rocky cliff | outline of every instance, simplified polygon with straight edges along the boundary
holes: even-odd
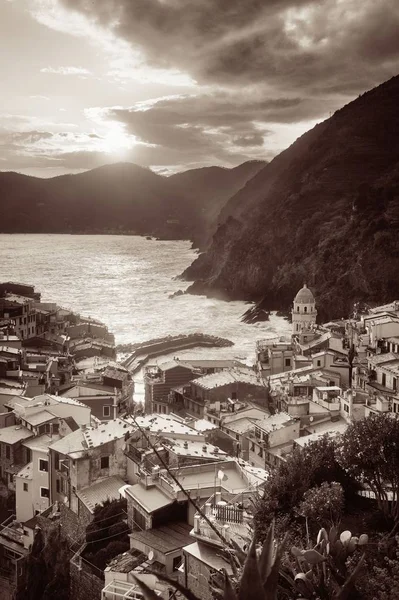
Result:
[[[182,276],[195,282],[189,290],[195,293],[219,294],[223,297],[258,300],[265,309],[287,308],[298,289],[306,281],[314,289],[322,317],[334,317],[348,314],[354,301],[383,302],[399,296],[399,135],[399,76],[362,95],[301,137],[290,147],[272,160],[225,205],[220,216],[221,223],[207,252],[200,255]]]

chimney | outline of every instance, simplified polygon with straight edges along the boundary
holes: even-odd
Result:
[[[199,534],[200,532],[200,515],[197,515],[197,513],[194,517],[194,532],[195,534]]]

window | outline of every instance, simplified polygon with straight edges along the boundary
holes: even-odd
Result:
[[[251,444],[251,451],[254,452],[255,450],[255,445],[253,441]]]
[[[5,446],[6,452],[6,459],[10,459],[11,452],[10,451],[10,446],[8,445]]]
[[[236,434],[236,439],[238,442],[240,438],[239,435],[240,434]]]
[[[48,461],[43,459],[39,459],[39,471],[46,472],[48,472]]]
[[[321,365],[321,360],[317,360],[317,366],[320,367]]]
[[[60,464],[59,455],[56,451],[54,454],[54,467],[58,472]]]
[[[43,498],[49,498],[49,489],[45,487],[41,487],[40,490],[40,496]]]
[[[300,308],[301,307],[297,306],[297,312],[299,312]]]
[[[291,360],[290,358],[286,358],[285,361],[285,366],[287,366],[287,367],[291,366]]]
[[[386,374],[384,373],[382,373],[382,385],[385,386],[386,386]]]
[[[109,456],[105,456],[101,457],[101,469],[108,469],[109,467]]]
[[[348,413],[349,413],[349,406],[346,404],[344,404],[344,411]]]
[[[24,482],[23,485],[23,491],[28,492],[28,483]]]
[[[110,417],[111,413],[111,407],[109,406],[103,406],[103,416],[106,417]]]
[[[180,566],[182,561],[182,556],[180,555],[175,557],[174,556],[173,563],[173,571],[177,571]]]
[[[307,310],[307,306],[304,307],[304,311],[306,314]]]
[[[56,492],[59,493],[60,493],[60,481],[58,478],[56,481]]]

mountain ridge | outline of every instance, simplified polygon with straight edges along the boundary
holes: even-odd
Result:
[[[243,185],[265,163],[249,161],[237,167],[219,169],[216,177],[212,168],[195,169],[167,177],[133,163],[110,163],[81,173],[60,175],[46,179],[34,177],[10,171],[0,173],[0,230],[4,233],[97,233],[120,232],[159,236],[166,239],[191,239],[195,245],[206,243],[213,220],[217,215],[223,203]]]
[[[183,277],[194,282],[189,289],[192,293],[216,294],[231,299],[255,300],[265,309],[288,308],[297,290],[306,281],[315,289],[321,315],[330,318],[349,314],[355,301],[382,302],[399,295],[399,142],[395,134],[399,126],[399,77],[396,76],[346,105],[325,121],[319,123],[266,165],[233,196],[221,210],[221,223],[209,248],[184,272]]]

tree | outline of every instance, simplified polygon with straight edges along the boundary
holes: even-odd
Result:
[[[332,526],[338,524],[342,515],[344,507],[344,493],[341,484],[335,482],[329,483],[325,482],[320,485],[314,487],[305,492],[303,499],[298,508],[298,513],[307,519],[317,522],[321,527],[323,523],[328,523]]]
[[[47,575],[47,570],[43,555],[43,551],[45,543],[43,534],[40,528],[35,533],[35,535],[31,551],[27,563],[25,585],[23,589],[21,589],[19,596],[19,600],[37,600],[41,598],[48,582]]]
[[[342,437],[341,458],[341,464],[360,484],[374,493],[378,507],[388,519],[392,521],[395,529],[399,526],[399,420],[389,412],[376,415],[372,415],[363,420],[352,423]]]
[[[285,516],[289,520],[295,518],[297,514],[296,510],[303,499],[304,495],[309,489],[326,482],[337,482],[341,484],[345,494],[345,501],[351,498],[356,489],[353,481],[338,462],[338,443],[327,435],[318,440],[307,445],[302,449],[296,448],[285,462],[281,463],[270,475],[266,483],[263,496],[258,503],[255,521],[257,532],[262,540],[265,536],[268,525],[274,517]]]

